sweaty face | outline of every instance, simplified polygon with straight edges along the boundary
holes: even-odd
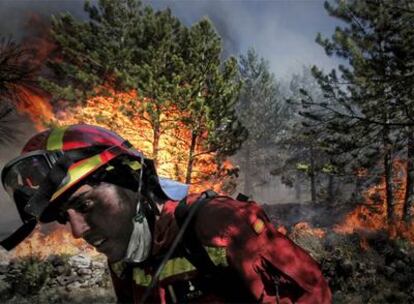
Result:
[[[122,259],[126,253],[131,233],[133,228],[132,219],[135,213],[135,207],[136,205],[134,192],[112,184],[102,182],[98,186],[82,185],[76,192],[72,194],[64,208],[67,212],[73,235],[76,238],[82,238],[97,249],[101,253],[105,254],[110,262],[115,262]]]

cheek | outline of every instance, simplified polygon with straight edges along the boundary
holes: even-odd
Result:
[[[103,224],[106,226],[105,230],[110,234],[116,236],[120,238],[124,238],[129,237],[130,232],[132,232],[133,226],[133,215],[132,210],[126,209],[115,209],[110,209],[106,212],[99,215],[99,219],[96,220]]]

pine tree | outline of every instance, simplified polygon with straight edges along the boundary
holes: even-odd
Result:
[[[32,60],[34,56],[34,51],[24,47],[16,43],[10,38],[1,37],[0,40],[0,142],[3,143],[13,141],[18,133],[15,126],[10,123],[16,123],[16,119],[14,116],[15,106],[21,102],[24,95],[20,93],[22,89],[31,87],[36,84],[35,77],[38,67],[38,66],[32,64]]]
[[[284,131],[283,136],[279,139],[278,144],[281,150],[284,151],[284,160],[281,167],[273,170],[273,174],[281,175],[283,181],[287,186],[295,187],[297,194],[297,199],[299,199],[305,187],[310,189],[309,194],[312,203],[326,200],[333,204],[336,191],[334,186],[337,168],[334,164],[333,156],[329,154],[329,149],[324,145],[323,128],[307,116],[307,107],[304,103],[304,98],[328,103],[329,101],[324,98],[317,82],[313,77],[309,68],[304,67],[302,73],[293,75],[289,88],[289,93],[287,113],[283,127]]]
[[[224,62],[220,59],[222,50],[220,38],[209,20],[204,19],[182,33],[180,44],[186,47],[181,48],[182,70],[179,76],[180,80],[180,89],[175,92],[174,98],[178,101],[179,109],[184,114],[181,118],[181,122],[191,131],[191,140],[187,155],[188,162],[185,182],[191,183],[193,164],[199,156],[217,152],[219,157],[232,155],[240,146],[246,136],[245,130],[238,120],[234,110],[240,88],[240,82],[237,77],[237,61],[232,56]]]
[[[220,39],[209,21],[200,21],[190,28],[184,27],[178,19],[172,15],[170,10],[155,11],[149,6],[143,7],[138,0],[100,0],[95,6],[86,2],[85,9],[89,16],[89,21],[79,21],[67,14],[54,18],[52,25],[52,32],[55,42],[58,46],[56,56],[49,61],[49,67],[53,76],[42,80],[43,87],[54,95],[56,99],[70,100],[76,103],[85,102],[90,96],[129,91],[135,91],[138,95],[119,110],[134,118],[138,112],[142,121],[146,121],[152,129],[152,158],[158,162],[160,139],[165,132],[175,132],[181,137],[182,128],[192,131],[188,155],[188,166],[185,180],[191,181],[192,164],[199,155],[210,153],[218,153],[223,156],[233,153],[243,139],[243,130],[234,113],[233,105],[240,86],[236,78],[235,71],[236,61],[231,58],[224,62],[220,59],[221,48]],[[186,141],[185,137],[176,140]]]
[[[244,194],[251,196],[254,194],[254,187],[253,180],[258,180],[260,174],[263,171],[269,172],[268,167],[268,163],[274,161],[274,153],[276,138],[281,128],[282,123],[281,118],[283,110],[282,100],[279,86],[274,75],[270,72],[268,63],[264,58],[260,58],[254,49],[249,49],[247,54],[240,57],[240,62],[239,67],[241,80],[243,81],[243,86],[237,106],[237,112],[240,119],[247,129],[249,133],[248,138],[244,144],[241,153],[241,170],[244,174]]]
[[[316,41],[322,45],[329,56],[336,55],[348,61],[348,65],[339,65],[340,78],[334,69],[328,76],[314,66],[313,71],[321,86],[326,97],[332,100],[333,104],[308,100],[307,105],[310,109],[306,114],[317,121],[324,122],[331,138],[337,140],[335,144],[338,151],[346,152],[361,165],[372,170],[378,155],[382,160],[382,171],[385,177],[385,211],[389,224],[396,220],[392,183],[392,161],[399,151],[397,140],[405,127],[413,125],[412,116],[412,98],[406,93],[413,89],[407,80],[412,77],[407,71],[412,71],[412,53],[404,43],[412,41],[412,12],[396,9],[391,1],[380,0],[376,1],[339,1],[334,5],[326,2],[325,7],[331,16],[341,19],[346,24],[343,28],[337,27],[332,39],[325,39],[319,34]],[[396,6],[407,7],[413,6],[407,1],[397,1]],[[401,82],[408,86],[408,90],[400,87]]]

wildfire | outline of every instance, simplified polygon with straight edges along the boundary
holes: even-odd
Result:
[[[36,90],[21,86],[16,88],[17,93],[20,97],[17,106],[19,112],[27,114],[34,123],[37,130],[42,129],[45,122],[53,120],[54,116],[51,105],[49,103],[46,97],[41,94],[40,92],[36,92]]]
[[[99,254],[94,248],[81,239],[74,239],[68,229],[71,228],[59,227],[48,233],[41,230],[43,229],[38,226],[30,237],[25,240],[14,250],[13,254],[15,257],[28,256],[37,256],[41,258],[45,258],[50,255],[56,254],[58,255],[63,254],[74,255],[83,252],[93,257]]]
[[[394,222],[389,225],[387,222],[387,213],[385,205],[385,178],[381,179],[380,183],[369,188],[363,195],[364,199],[364,203],[356,208],[346,216],[344,222],[334,227],[334,231],[338,233],[343,233],[347,234],[361,231],[372,232],[382,230],[387,232],[391,238],[401,237],[414,242],[414,224],[406,224],[401,220],[404,200],[406,171],[405,168],[406,165],[404,161],[398,160],[393,163],[393,185],[394,209],[396,218]]]

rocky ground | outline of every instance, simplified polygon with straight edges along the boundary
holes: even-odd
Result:
[[[0,264],[0,302],[13,304],[46,303],[114,303],[115,299],[111,285],[107,266],[103,257],[93,258],[81,254],[73,256],[61,256],[53,255],[44,260],[36,258],[23,258],[10,260],[3,258]]]

